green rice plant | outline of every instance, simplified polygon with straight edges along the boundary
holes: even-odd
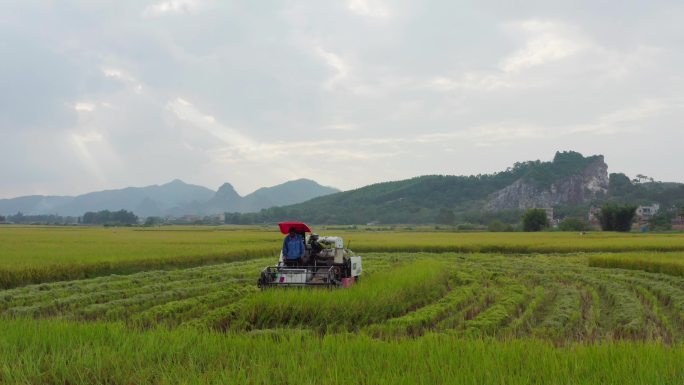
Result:
[[[85,293],[80,292],[69,296],[58,296],[41,301],[34,302],[32,306],[36,311],[32,314],[25,314],[23,315],[35,317],[60,316],[91,305],[101,305],[123,300],[127,298],[138,296],[155,295],[155,293],[168,293],[178,289],[193,287],[207,282],[207,278],[198,278],[188,281],[164,281],[160,283],[152,281],[144,281],[145,284],[131,287],[128,289],[104,290]],[[9,308],[10,313],[13,308]]]
[[[421,336],[427,332],[434,329],[434,325],[454,312],[459,313],[470,301],[474,296],[474,288],[471,286],[463,286],[454,288],[445,296],[438,301],[423,307],[413,312],[404,315],[400,317],[390,319],[384,322],[371,325],[364,329],[364,332],[375,337],[398,337],[402,336],[417,337]]]
[[[167,228],[156,230],[147,230],[127,228],[1,227],[0,232],[0,253],[3,257],[0,263],[0,289],[35,283],[86,278],[111,274],[125,274],[152,269],[195,266],[277,255],[280,234],[272,231],[266,232],[254,229],[216,228],[197,229],[193,228]]]
[[[573,341],[599,341],[614,339],[657,339],[675,342],[684,336],[684,281],[681,277],[650,273],[638,270],[600,269],[587,266],[587,258],[581,255],[542,255],[436,254],[418,253],[409,255],[381,253],[364,255],[365,272],[361,284],[346,290],[271,290],[260,293],[253,284],[261,268],[272,260],[261,259],[174,270],[164,270],[26,286],[0,292],[0,315],[8,317],[61,318],[93,322],[103,320],[122,322],[133,328],[180,327],[226,331],[256,331],[277,328],[302,329],[319,333],[334,333],[340,331],[361,331],[365,334],[386,339],[405,337],[415,338],[433,332],[446,333],[458,336],[493,336],[504,339],[532,336],[563,344]],[[654,301],[639,287],[654,295]]]
[[[684,254],[680,253],[645,253],[622,253],[593,255],[588,258],[589,266],[596,267],[629,269],[636,270],[641,270],[656,273],[660,273],[677,276],[684,276]]]
[[[363,326],[400,315],[429,303],[446,293],[451,272],[448,264],[432,259],[421,259],[395,268],[386,272],[379,272],[346,290],[268,290],[248,299],[242,315],[244,322],[254,328],[268,328],[288,326],[296,326],[324,330],[357,330]]]
[[[569,344],[560,348],[543,341],[528,339],[501,340],[491,339],[471,339],[445,334],[428,334],[421,338],[381,341],[366,336],[343,333],[318,336],[310,332],[297,330],[279,330],[271,332],[231,334],[212,333],[190,329],[132,331],[119,324],[82,324],[62,322],[18,320],[0,322],[0,384],[69,384],[73,385],[106,384],[117,385],[138,384],[347,384],[351,381],[362,384],[564,384],[583,385],[596,384],[615,385],[678,384],[684,376],[684,349],[682,345],[668,346],[658,343],[624,342],[593,344]]]
[[[204,284],[208,292],[219,290],[227,286],[237,286],[253,288],[252,284],[260,266],[267,262],[258,260],[248,262],[238,262],[180,270],[144,272],[125,276],[98,277],[93,279],[35,285],[3,291],[0,297],[0,311],[15,316],[47,317],[62,316],[71,316],[75,311],[94,304],[103,304],[140,295],[190,288]]]
[[[556,286],[550,286],[546,287],[540,286],[536,286],[533,290],[531,301],[529,303],[524,309],[523,313],[517,318],[512,321],[505,330],[505,334],[510,334],[514,336],[530,335],[529,334],[533,326],[540,322],[543,315],[555,298],[558,290]]]
[[[467,302],[446,314],[446,316],[435,324],[434,329],[441,332],[448,331],[462,331],[465,327],[465,322],[476,318],[479,314],[487,309],[495,303],[497,292],[493,288],[486,286],[476,286],[472,296]],[[489,282],[485,281],[486,285]]]
[[[580,331],[581,339],[587,341],[595,341],[598,337],[601,312],[601,301],[600,296],[596,287],[587,285],[583,285],[581,292],[581,303],[582,325]]]
[[[651,338],[659,338],[664,339],[668,343],[681,338],[684,333],[684,291],[676,285],[678,283],[678,278],[666,277],[658,274],[637,273],[622,277],[622,281],[632,287],[642,301],[646,310],[650,328],[646,331],[653,331]]]
[[[675,334],[674,329],[669,319],[659,305],[657,297],[643,287],[638,285],[634,285],[633,288],[642,301],[646,310],[646,317],[647,323],[646,332],[649,339],[658,339],[668,343],[672,343]]]
[[[495,304],[491,306],[481,313],[475,318],[465,322],[466,334],[471,335],[490,335],[499,333],[506,322],[515,317],[529,297],[525,286],[517,284],[508,284],[499,288],[500,294],[497,299]]]
[[[610,333],[613,338],[643,338],[645,322],[645,314],[643,306],[634,293],[628,286],[608,276],[598,284],[598,289],[604,296],[606,300],[602,301],[602,305],[609,306],[611,309],[605,309],[604,313],[609,316],[608,323],[611,331]]]
[[[199,317],[182,322],[181,326],[185,328],[225,332],[233,330],[247,330],[252,327],[242,316],[248,296],[231,303],[226,306],[221,306],[210,310]]]
[[[231,284],[229,285],[215,287],[207,294],[170,302],[155,306],[133,315],[129,320],[129,324],[138,327],[148,328],[160,326],[177,326],[184,322],[205,316],[207,312],[219,307],[224,307],[238,301],[256,289],[249,286],[237,286]]]
[[[562,283],[559,288],[556,296],[550,311],[546,318],[536,327],[532,331],[534,335],[551,338],[555,341],[560,341],[566,339],[577,339],[578,335],[581,318],[580,304],[580,292],[576,287]]]
[[[649,279],[645,279],[642,277],[631,278],[635,280],[641,285],[648,289],[663,305],[665,311],[669,312],[672,318],[677,321],[677,325],[678,334],[682,334],[684,331],[684,290],[681,289],[663,280]]]

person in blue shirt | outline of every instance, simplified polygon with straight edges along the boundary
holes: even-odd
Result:
[[[283,256],[283,260],[287,266],[297,266],[301,264],[305,249],[304,242],[301,236],[296,233],[296,229],[292,226],[289,230],[289,235],[284,238],[282,250]]]

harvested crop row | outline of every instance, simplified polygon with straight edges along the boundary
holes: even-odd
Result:
[[[488,336],[503,338],[534,336],[562,344],[568,341],[589,341],[619,339],[658,339],[676,342],[684,336],[684,278],[633,270],[589,268],[583,256],[524,256],[437,254],[384,254],[364,255],[365,274],[359,284],[348,290],[269,290],[262,293],[256,289],[254,279],[267,260],[246,261],[173,271],[146,272],[125,276],[98,277],[94,279],[38,285],[4,291],[0,295],[0,313],[7,317],[59,317],[68,319],[122,321],[131,327],[153,328],[158,326],[237,331],[288,328],[310,329],[320,333],[340,331],[362,331],[367,335],[384,338],[419,337],[431,332],[446,332],[460,336]]]

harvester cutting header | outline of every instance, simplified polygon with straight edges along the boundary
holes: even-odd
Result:
[[[312,232],[310,228],[303,222],[283,222],[279,224],[280,232],[287,235],[284,240],[277,266],[266,267],[261,273],[258,283],[259,288],[299,286],[349,287],[358,280],[362,270],[361,256],[357,256],[349,249],[344,247],[344,242],[341,237],[333,236],[320,236]]]

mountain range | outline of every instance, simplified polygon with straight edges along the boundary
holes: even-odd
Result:
[[[441,175],[427,175],[404,180],[379,183],[348,191],[322,186],[311,180],[301,179],[259,189],[243,197],[229,183],[225,183],[216,191],[177,180],[161,185],[95,192],[74,197],[31,196],[0,200],[0,214],[12,214],[20,211],[26,214],[56,214],[66,216],[80,216],[89,211],[127,209],[142,217],[159,216],[207,215],[227,213],[226,222],[240,224],[267,223],[285,220],[300,220],[315,224],[354,224],[374,222],[386,224],[405,223],[439,223],[446,215],[457,223],[475,223],[486,224],[495,219],[508,223],[518,223],[522,211],[532,207],[553,208],[557,216],[585,218],[590,207],[608,202],[639,204],[659,203],[663,207],[684,206],[684,184],[658,182],[648,178],[632,180],[622,173],[608,173],[608,167],[602,155],[585,156],[574,151],[556,152],[552,161],[530,161],[518,162],[498,173],[467,176]]]
[[[189,184],[177,179],[166,184],[141,187],[132,187],[94,192],[76,196],[47,196],[39,195],[19,197],[10,199],[0,199],[0,214],[6,215],[21,212],[26,215],[55,214],[65,216],[80,216],[89,211],[112,210],[129,210],[142,217],[155,216],[209,215],[227,212],[253,212],[275,206],[289,205],[305,201],[317,197],[338,192],[335,188],[323,186],[311,180],[305,179],[295,180],[271,187],[261,188],[243,197],[238,194],[230,183],[225,183],[216,191],[200,186]]]
[[[632,180],[622,173],[608,174],[608,167],[602,155],[586,156],[572,151],[556,152],[552,161],[544,162],[538,160],[515,163],[512,167],[498,173],[471,176],[431,175],[417,177],[405,180],[380,183],[353,190],[327,195],[294,205],[265,209],[258,213],[229,217],[230,223],[251,223],[272,222],[294,218],[317,224],[355,224],[372,222],[385,224],[406,223],[439,223],[439,218],[446,211],[458,223],[468,222],[486,224],[495,219],[510,223],[518,223],[522,211],[528,208],[553,208],[559,217],[571,216],[586,219],[589,207],[607,202],[619,202],[635,204],[659,203],[664,207],[684,205],[684,184],[679,183],[647,182]]]

